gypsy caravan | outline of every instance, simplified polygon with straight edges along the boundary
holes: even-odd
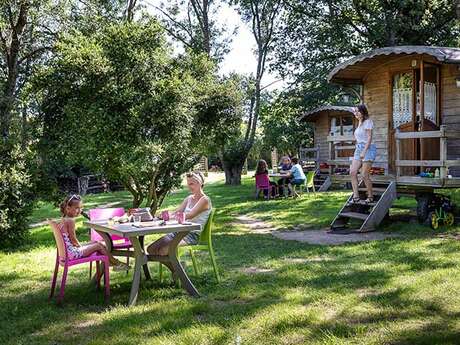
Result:
[[[313,147],[300,149],[301,157],[303,152],[313,152],[315,159],[317,171],[315,178],[315,187],[320,191],[326,191],[331,185],[331,174],[340,172],[337,170],[333,170],[329,163],[336,158],[342,160],[352,154],[352,142],[341,142],[334,146],[332,151],[330,146],[332,142],[326,140],[335,136],[352,136],[354,130],[353,111],[354,107],[326,105],[304,113],[298,120],[313,123],[314,135],[314,142]]]
[[[426,219],[435,198],[434,190],[460,187],[460,48],[420,46],[399,46],[376,49],[348,60],[335,67],[328,76],[328,81],[342,86],[361,85],[361,100],[366,104],[375,126],[374,139],[378,151],[376,163],[383,169],[383,175],[374,175],[372,179],[379,196],[374,204],[360,207],[346,203],[332,223],[332,229],[345,228],[352,218],[360,222],[359,231],[368,231],[374,229],[385,216],[398,194],[412,194],[416,196],[419,206],[417,210],[420,219]],[[352,142],[354,137],[347,135],[326,138],[333,150],[336,145]],[[332,180],[350,180],[349,176],[332,174]],[[330,160],[331,165],[345,164],[345,161]]]

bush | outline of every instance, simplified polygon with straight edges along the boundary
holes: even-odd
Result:
[[[32,200],[33,196],[32,187],[32,180],[28,169],[26,156],[19,148],[13,145],[7,144],[0,147],[0,247],[13,247],[18,245],[24,240],[27,235],[27,217],[30,213],[32,209]]]

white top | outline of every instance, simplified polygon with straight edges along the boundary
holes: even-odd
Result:
[[[355,138],[358,144],[359,143],[367,143],[368,139],[368,136],[366,130],[372,130],[374,126],[372,121],[371,119],[367,119],[358,127],[357,127],[354,133]]]
[[[206,196],[201,196],[207,198],[208,202],[208,209],[200,213],[195,217],[187,220],[191,221],[190,222],[196,223],[201,225],[201,229],[203,229],[208,219],[212,209],[211,200]],[[198,200],[196,204],[191,207],[191,204],[192,196],[189,196],[187,202],[184,212],[185,213],[189,213],[196,205],[201,199],[201,198]]]

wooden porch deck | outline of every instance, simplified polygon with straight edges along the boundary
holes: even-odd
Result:
[[[395,159],[396,173],[395,175],[388,173],[388,162],[375,160],[374,164],[379,167],[386,166],[385,175],[372,175],[372,179],[374,183],[386,183],[395,182],[398,191],[407,191],[428,190],[448,188],[460,188],[460,177],[450,177],[447,172],[450,167],[460,167],[460,158],[448,159],[447,154],[447,139],[460,138],[460,134],[455,131],[448,131],[446,126],[441,126],[438,131],[406,132],[401,132],[397,131],[395,135],[396,143],[396,155]],[[440,151],[438,160],[405,160],[401,159],[402,150],[401,145],[402,140],[412,139],[421,140],[427,138],[438,138],[440,142]],[[350,160],[342,158],[337,159],[337,150],[342,148],[336,144],[353,141],[355,138],[340,136],[330,136],[326,139],[329,143],[330,160],[326,161],[330,165],[329,172],[332,183],[348,182],[352,180],[349,175],[341,175],[333,173],[333,167],[349,166]],[[414,167],[435,169],[439,169],[439,177],[429,178],[430,177],[408,176],[403,174],[403,167]]]
[[[414,176],[401,176],[397,177],[394,175],[371,175],[371,178],[374,183],[383,183],[396,182],[396,186],[398,190],[421,189],[455,188],[460,188],[460,177],[444,178],[430,178]],[[350,175],[342,175],[332,174],[331,177],[332,183],[340,183],[351,182],[351,178]]]

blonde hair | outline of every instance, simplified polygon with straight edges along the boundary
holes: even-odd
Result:
[[[204,186],[204,178],[203,174],[199,171],[194,171],[186,174],[186,177],[189,178],[193,179],[198,182],[201,186]]]
[[[68,206],[72,206],[74,203],[81,202],[81,196],[77,194],[73,194],[68,196],[61,202],[59,207],[61,212],[62,216],[66,216],[66,207]]]

